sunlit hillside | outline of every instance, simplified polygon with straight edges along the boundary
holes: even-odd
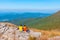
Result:
[[[37,19],[32,21],[28,23],[30,27],[41,29],[47,30],[56,29],[60,29],[60,11],[59,11],[54,14],[48,17],[41,19]]]

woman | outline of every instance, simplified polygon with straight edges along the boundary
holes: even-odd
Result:
[[[21,24],[18,28],[21,33],[23,30],[23,26]]]
[[[30,32],[27,26],[25,25],[24,24],[23,31],[26,32]]]

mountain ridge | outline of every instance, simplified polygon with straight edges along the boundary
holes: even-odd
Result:
[[[29,27],[37,28],[37,29],[43,29],[43,30],[53,30],[53,29],[58,29],[59,30],[60,27],[60,11],[57,12],[54,14],[48,17],[40,19],[40,18],[34,19],[34,20],[31,20],[30,21],[28,20],[23,23],[29,26]],[[27,22],[28,21],[28,22]]]

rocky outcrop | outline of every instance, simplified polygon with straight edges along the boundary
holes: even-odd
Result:
[[[8,23],[0,23],[0,40],[29,40],[29,36],[34,37],[37,39],[35,40],[40,40],[38,39],[41,35],[41,33],[39,32],[35,32],[31,30],[30,29],[30,33],[25,32],[21,32],[18,30],[16,25]]]

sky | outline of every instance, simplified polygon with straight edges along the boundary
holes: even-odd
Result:
[[[42,10],[60,10],[60,0],[0,0],[0,10],[28,10],[28,11],[32,10],[36,11],[37,9],[37,11]]]

